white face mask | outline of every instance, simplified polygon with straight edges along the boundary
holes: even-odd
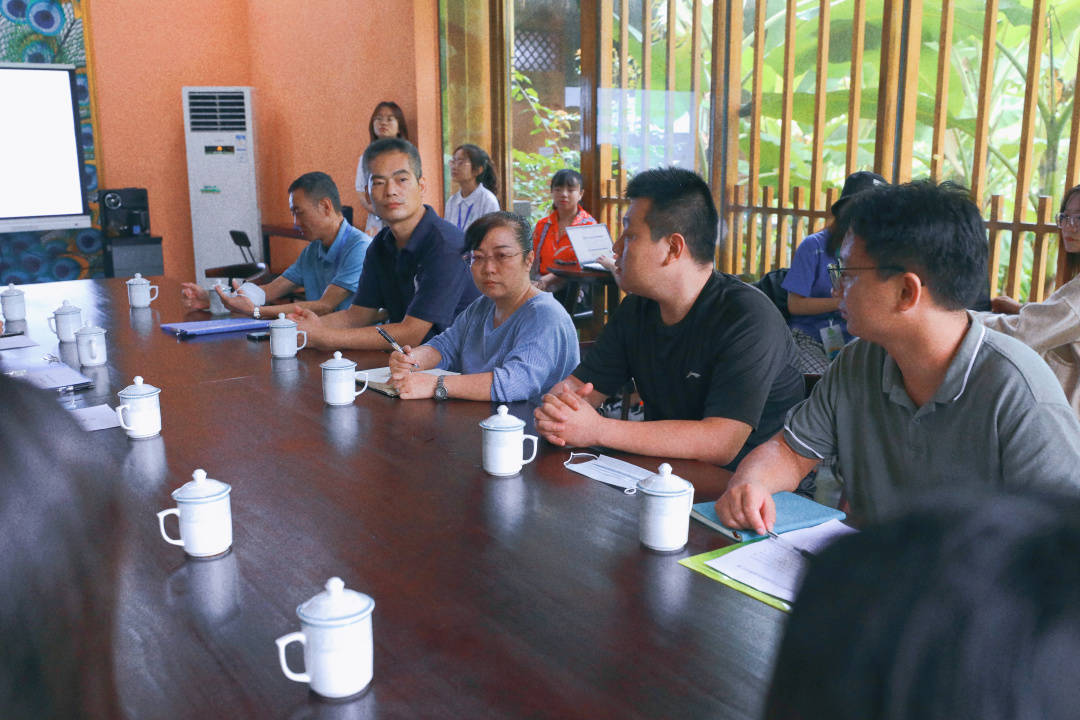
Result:
[[[564,467],[570,470],[607,484],[617,487],[622,488],[625,494],[631,495],[636,493],[636,488],[639,481],[652,475],[652,471],[615,458],[586,452],[571,452],[569,457],[564,463]],[[586,457],[591,459],[584,462],[574,462],[575,457]]]

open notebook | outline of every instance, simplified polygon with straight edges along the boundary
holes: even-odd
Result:
[[[387,365],[386,367],[376,368],[356,372],[356,379],[358,383],[362,383],[366,374],[368,382],[368,387],[382,394],[392,397],[398,397],[398,392],[390,384],[390,369]],[[439,369],[421,370],[422,373],[433,375],[458,375],[461,373]]]

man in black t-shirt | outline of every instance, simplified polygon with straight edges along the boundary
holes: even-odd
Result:
[[[560,446],[599,446],[666,458],[694,458],[732,470],[748,451],[781,430],[787,410],[804,397],[803,377],[796,367],[794,344],[782,315],[766,296],[736,278],[712,270],[719,221],[708,186],[697,174],[674,167],[644,171],[633,178],[626,189],[631,203],[624,219],[624,229],[614,247],[617,280],[628,295],[603,331],[596,344],[572,375],[545,395],[543,405],[535,411],[538,431],[549,441]],[[622,421],[601,417],[593,407],[633,378],[645,404],[645,422]]]

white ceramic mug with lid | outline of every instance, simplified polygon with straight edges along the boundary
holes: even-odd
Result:
[[[193,472],[193,479],[171,493],[178,506],[157,513],[161,535],[168,543],[181,546],[188,555],[195,557],[211,557],[226,552],[232,546],[232,529],[230,497],[231,485],[207,477],[205,470],[198,469]],[[173,538],[166,532],[164,518],[170,515],[177,515],[179,523],[179,538]]]
[[[24,292],[16,288],[13,283],[9,283],[6,289],[0,292],[0,309],[6,322],[25,320],[25,296]]]
[[[136,273],[134,277],[128,280],[126,284],[129,303],[132,308],[142,308],[149,307],[150,303],[158,297],[158,286],[150,284],[149,280],[141,276],[141,273]]]
[[[325,403],[332,406],[352,404],[353,400],[367,389],[368,383],[366,374],[364,374],[364,386],[359,390],[355,390],[357,377],[360,373],[355,372],[356,362],[343,358],[341,351],[335,351],[333,357],[320,364],[322,371],[322,384]]]
[[[660,465],[659,472],[639,481],[637,487],[639,502],[639,531],[641,543],[652,550],[667,552],[681,550],[687,542],[690,516],[693,504],[694,488],[690,482],[673,474],[671,466],[665,463]]]
[[[83,325],[82,320],[81,309],[71,304],[69,300],[64,299],[61,306],[54,311],[53,315],[48,318],[48,325],[61,342],[75,342],[75,331]]]
[[[343,698],[357,694],[368,686],[373,676],[373,654],[372,613],[376,603],[369,595],[347,589],[340,578],[334,577],[328,580],[324,591],[298,606],[297,612],[303,630],[276,638],[281,668],[286,677],[297,682],[308,683],[315,693],[328,698]],[[304,673],[297,673],[290,669],[286,658],[285,649],[292,642],[303,643]]]
[[[120,424],[131,438],[143,438],[156,436],[160,433],[162,425],[160,406],[160,389],[145,383],[141,376],[135,376],[133,384],[117,393],[123,404],[115,409]]]
[[[219,277],[208,291],[209,303],[209,312],[215,315],[228,314],[230,311],[225,307],[221,298],[216,289],[219,287],[228,295],[228,289]]]
[[[269,323],[270,341],[270,348],[272,357],[281,358],[286,358],[295,356],[299,350],[307,346],[307,333],[297,329],[297,323],[287,318],[283,312],[278,314],[277,318]],[[302,333],[304,341],[299,344],[297,339]]]
[[[497,476],[512,476],[520,473],[522,467],[535,459],[538,447],[538,436],[524,434],[525,422],[509,413],[506,405],[499,405],[496,413],[478,424],[482,429],[482,467],[487,473]],[[532,441],[532,453],[527,459],[523,459],[524,445],[525,441]]]
[[[77,351],[80,365],[89,367],[104,365],[107,359],[105,336],[106,331],[101,327],[85,325],[75,332]]]

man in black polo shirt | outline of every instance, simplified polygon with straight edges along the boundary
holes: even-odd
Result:
[[[786,411],[804,397],[803,377],[795,366],[795,349],[784,318],[765,295],[732,276],[714,272],[713,263],[719,219],[707,184],[696,174],[674,167],[645,171],[632,178],[626,193],[631,202],[615,247],[617,280],[628,294],[590,352],[570,377],[544,397],[544,404],[535,411],[537,428],[548,441],[560,446],[600,446],[666,458],[695,458],[733,470],[746,453],[781,429]],[[592,407],[616,392],[632,377],[645,404],[645,423],[602,418]]]
[[[431,207],[423,204],[424,181],[418,152],[412,144],[399,138],[385,138],[371,144],[363,154],[363,163],[368,176],[368,194],[385,226],[376,236],[368,250],[352,306],[322,317],[303,311],[294,315],[300,329],[308,332],[308,345],[320,349],[385,349],[389,346],[372,325],[381,318],[380,309],[385,309],[389,322],[383,326],[401,345],[417,346],[447,328],[461,311],[479,295],[470,272],[462,260],[464,235],[457,227],[439,217]]]

